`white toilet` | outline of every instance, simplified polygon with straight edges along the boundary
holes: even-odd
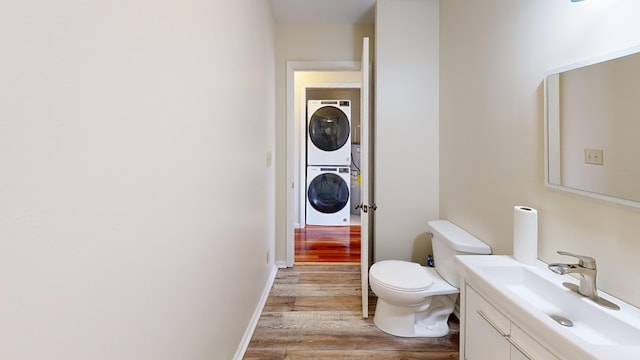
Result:
[[[374,322],[379,329],[392,335],[406,337],[439,337],[449,334],[448,317],[453,312],[459,291],[460,283],[455,267],[455,255],[466,254],[491,254],[491,247],[449,221],[437,220],[428,223],[431,234],[435,268],[424,267],[417,263],[397,260],[385,260],[373,264],[368,272],[371,289],[378,297],[374,318]]]

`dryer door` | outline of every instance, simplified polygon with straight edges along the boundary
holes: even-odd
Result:
[[[333,173],[322,173],[313,179],[309,185],[307,193],[309,204],[316,210],[322,213],[329,214],[335,213],[343,209],[349,202],[349,184],[339,176]]]
[[[334,151],[343,147],[349,139],[350,131],[350,126],[348,117],[343,111],[336,107],[332,106],[325,106],[315,111],[309,120],[309,126],[308,130],[310,139],[315,146],[320,149],[326,151]]]

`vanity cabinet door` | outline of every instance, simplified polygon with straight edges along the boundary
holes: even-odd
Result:
[[[512,323],[510,337],[512,345],[512,360],[559,360],[556,356],[535,340],[514,323]]]
[[[466,360],[507,360],[511,359],[511,345],[505,337],[509,334],[510,325],[510,321],[469,286],[465,285],[466,294],[465,317],[466,321],[465,340],[465,356]]]
[[[512,346],[511,350],[511,360],[536,360],[530,358],[524,354],[516,348]]]
[[[559,360],[555,355],[535,340],[492,305],[470,286],[465,283],[464,320],[464,354],[466,360]]]

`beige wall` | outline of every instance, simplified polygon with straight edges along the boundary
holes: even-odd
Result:
[[[267,263],[266,254],[274,250],[274,170],[266,167],[266,152],[274,148],[274,58],[273,23],[266,0],[208,1],[187,0],[108,2],[53,2],[26,0],[0,4],[0,214],[0,359],[229,359],[234,357],[275,262]]]
[[[287,144],[286,93],[286,61],[359,61],[361,57],[362,45],[362,38],[367,37],[373,38],[374,29],[372,25],[326,25],[276,24],[276,39],[276,147],[277,187],[276,260],[282,263],[286,262],[286,233],[287,209],[286,199],[287,191],[293,191],[286,177],[287,162],[287,148],[294,144]]]
[[[438,0],[378,0],[376,10],[376,16],[375,113],[375,163],[374,200],[379,208],[375,211],[374,256],[376,261],[389,259],[410,260],[425,264],[430,248],[430,240],[427,234],[427,221],[438,219],[438,13]]]
[[[440,181],[441,217],[449,219],[490,244],[496,254],[507,254],[512,252],[513,205],[529,205],[539,210],[539,256],[544,262],[574,260],[554,254],[557,249],[594,256],[598,262],[598,282],[600,288],[640,307],[640,290],[632,281],[640,276],[640,269],[635,265],[640,254],[640,210],[545,188],[543,180],[543,77],[548,70],[640,43],[640,24],[634,14],[640,13],[640,3],[634,0],[572,2],[553,0],[522,1],[500,0],[473,1],[447,0],[441,2],[440,115]]]

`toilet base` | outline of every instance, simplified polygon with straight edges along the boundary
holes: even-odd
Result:
[[[458,294],[450,294],[448,295],[436,295],[425,299],[425,303],[411,307],[393,305],[379,298],[378,299],[374,316],[374,322],[379,329],[391,335],[402,337],[442,337],[449,333],[448,319],[455,307],[455,301]]]

